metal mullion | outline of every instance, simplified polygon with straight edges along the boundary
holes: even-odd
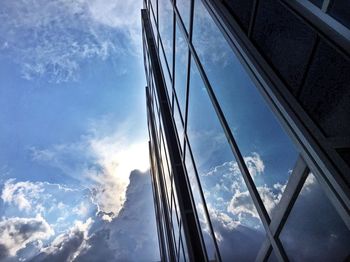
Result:
[[[322,181],[321,185],[347,226],[350,228],[350,191],[344,180],[338,167],[339,165],[342,170],[350,170],[345,164],[341,165],[344,161],[341,161],[339,156],[331,158],[325,154],[325,145],[320,144],[324,137],[317,127],[303,109],[295,98],[287,89],[283,83],[274,73],[264,59],[241,30],[226,9],[218,2],[211,0],[205,0],[210,2],[211,8],[208,9],[233,50],[240,60],[255,83],[257,88],[261,93],[272,110],[280,121],[280,122],[297,146],[311,170]],[[335,154],[335,150],[331,150],[327,148],[326,152],[330,152]],[[300,119],[305,119],[302,123]],[[310,131],[314,132],[311,135]]]
[[[190,80],[191,66],[191,54],[189,46],[188,49],[188,56],[187,71],[186,90],[185,107],[184,126],[184,160],[185,158],[186,150],[186,146],[187,126],[188,109],[189,97]],[[194,12],[194,0],[192,0],[191,3],[190,10],[189,33],[189,37],[188,42],[191,43],[192,41],[193,28]]]
[[[172,89],[171,87],[172,92],[171,111],[173,114],[174,110],[174,99],[175,81],[175,57],[176,39],[176,20],[174,8],[173,1],[171,1],[171,3],[173,7],[172,13],[173,15],[173,28],[172,32],[173,36],[172,51],[172,72],[171,70],[172,76]]]
[[[299,156],[296,162],[295,166],[284,191],[282,197],[275,210],[269,227],[276,240],[277,240],[282,229],[285,224],[290,213],[294,205],[308,175],[310,170],[305,162],[301,156]],[[269,240],[265,240],[257,256],[256,261],[264,261],[269,254],[270,249],[270,244]]]
[[[209,81],[205,73],[201,63],[195,50],[192,44],[189,43],[190,50],[195,61],[199,72],[209,95],[211,101],[219,120],[230,145],[232,151],[238,164],[244,180],[252,198],[254,204],[261,219],[262,223],[271,242],[274,247],[277,251],[277,255],[280,259],[282,261],[286,259],[286,256],[283,251],[282,247],[279,243],[275,241],[269,229],[270,219],[252,178],[246,165],[244,161],[243,157],[235,140],[227,122],[225,118],[222,110],[217,99]]]
[[[169,209],[166,197],[167,197],[165,191],[165,184],[163,180],[163,177],[162,168],[159,160],[161,159],[159,150],[158,145],[154,147],[155,158],[158,172],[157,173],[157,180],[159,184],[160,188],[160,194],[162,201],[162,209],[164,213],[164,218],[166,226],[166,232],[168,247],[170,257],[171,261],[175,261],[174,246],[172,236],[172,231],[170,227],[171,223],[170,224],[169,213]],[[154,125],[152,113],[150,112],[149,116],[151,120],[151,134],[155,139],[156,133],[155,127]],[[149,101],[150,99],[148,98],[148,106],[150,106],[150,102]],[[156,144],[159,144],[159,141],[157,141]],[[149,98],[149,93],[148,96]]]
[[[189,140],[188,142],[187,134],[185,135],[185,139],[187,142],[187,146],[189,153],[190,159],[191,157],[190,161],[192,161],[192,165],[194,170],[196,180],[200,194],[201,200],[203,204],[204,210],[205,215],[209,226],[209,230],[214,243],[215,250],[218,257],[218,261],[221,261],[221,256],[218,245],[216,239],[214,229],[211,222],[209,211],[207,207],[207,206],[203,190],[199,177],[198,172],[193,155],[190,145]]]

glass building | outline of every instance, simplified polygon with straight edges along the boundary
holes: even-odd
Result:
[[[142,15],[144,59],[147,82],[146,90],[152,181],[158,228],[161,261],[350,261],[350,23],[350,1],[342,0],[145,0]]]

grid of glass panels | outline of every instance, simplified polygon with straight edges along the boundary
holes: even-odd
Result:
[[[251,76],[231,48],[201,0],[183,1],[156,0],[147,2],[147,10],[158,10],[158,16],[152,24],[159,48],[159,55],[178,137],[183,154],[183,161],[187,169],[209,261],[223,261],[282,260],[300,261],[311,260],[330,261],[335,258],[341,261],[349,258],[350,231],[323,190],[326,185],[318,180],[316,176],[308,173],[309,167],[303,165],[302,154],[284,130],[260,92]],[[181,236],[181,218],[176,209],[176,191],[169,181],[166,186],[171,198],[169,203],[173,226],[173,237],[175,241],[178,257],[187,250],[183,246],[184,240]],[[166,180],[172,181],[170,166],[167,162]],[[161,162],[166,160],[169,153],[164,147]],[[159,126],[161,136],[159,144],[164,146],[164,135]],[[323,5],[320,1],[310,1],[321,9]],[[181,261],[187,259],[185,255],[177,258]],[[316,206],[319,210],[317,214],[312,212]],[[330,230],[321,232],[325,226]],[[311,224],[317,218],[319,223]],[[303,242],[299,241],[302,236]]]

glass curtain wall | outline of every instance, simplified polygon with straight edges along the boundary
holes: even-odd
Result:
[[[343,261],[350,258],[350,233],[346,221],[340,217],[324,190],[327,185],[319,180],[305,163],[298,143],[290,137],[261,92],[254,75],[234,52],[212,17],[205,2],[200,0],[187,1],[153,0],[144,2],[151,20],[164,80],[166,85],[168,100],[177,134],[178,144],[181,149],[183,163],[186,169],[204,243],[209,261],[252,261],[256,260],[327,261]],[[174,244],[177,260],[182,261],[188,260],[186,241],[183,235],[181,217],[178,210],[177,193],[173,185],[172,168],[169,159],[169,153],[159,112],[151,67],[146,45],[144,46],[148,91],[152,102],[150,111],[157,134],[157,141],[151,144],[158,146],[160,160],[162,167],[160,175],[164,176],[163,186],[166,190],[166,203],[163,213],[168,212],[171,222],[171,238]],[[329,12],[346,24],[338,5],[334,5]],[[321,1],[309,1],[322,8]],[[242,30],[247,31],[249,27],[243,23]],[[235,1],[225,1],[231,3],[233,7]],[[245,5],[251,6],[250,0]]]

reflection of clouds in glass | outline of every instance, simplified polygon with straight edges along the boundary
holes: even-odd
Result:
[[[168,63],[171,63],[172,59],[172,53],[173,35],[172,37],[173,31],[173,11],[172,6],[170,1],[160,1],[158,2],[159,22],[159,31],[162,42],[168,61]]]
[[[231,51],[226,48],[227,44],[221,33],[216,26],[212,21],[207,11],[204,7],[201,1],[195,1],[195,7],[193,37],[193,41],[197,52],[199,56],[204,64],[209,61],[215,65],[221,68],[225,68],[230,62],[230,56],[228,55]]]
[[[226,212],[239,224],[254,228],[261,228],[261,223],[257,212],[251,198],[239,169],[237,162],[233,161],[230,161],[214,167],[207,173],[202,175],[203,186],[207,197],[209,199],[208,203],[221,212]],[[264,185],[257,187],[259,193],[269,213],[271,213],[281,199],[285,186],[279,183],[277,183],[270,186]],[[249,169],[250,173],[254,176],[263,176],[264,174],[265,165],[259,154],[255,152],[249,156],[243,157]]]
[[[325,194],[316,179],[314,175],[310,174],[305,183],[296,202],[293,207],[285,225],[280,235],[281,241],[290,260],[297,261],[347,261],[350,257],[349,247],[350,239],[350,232]]]

